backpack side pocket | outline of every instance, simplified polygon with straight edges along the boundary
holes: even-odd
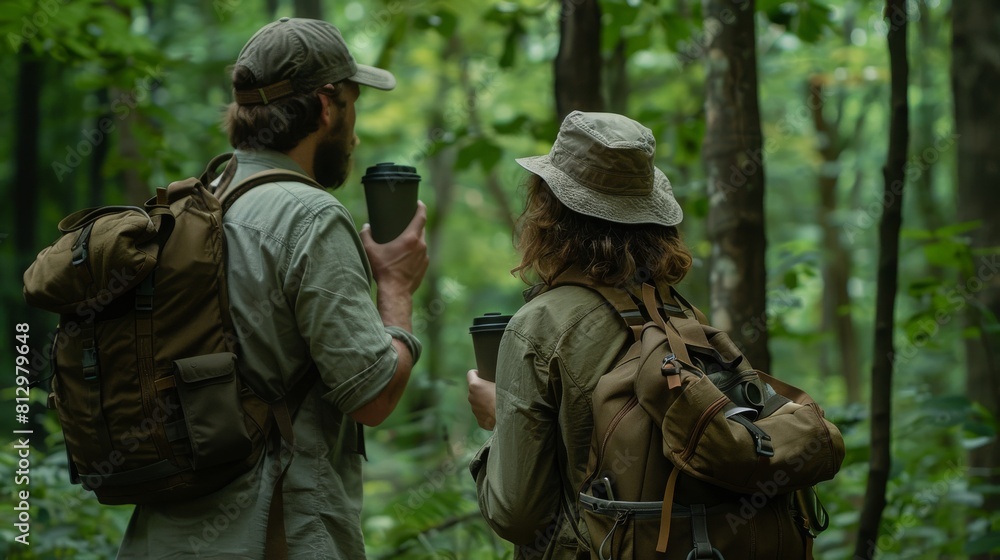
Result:
[[[178,391],[192,453],[191,462],[195,471],[244,458],[252,451],[251,439],[243,421],[237,421],[243,417],[235,354],[226,352],[199,356],[175,361]]]

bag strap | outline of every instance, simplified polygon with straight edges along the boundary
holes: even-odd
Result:
[[[283,398],[269,405],[274,420],[282,441],[289,445],[290,453],[294,453],[293,419],[313,386],[319,378],[318,368],[314,362],[310,368]],[[282,468],[281,472],[275,481],[269,508],[265,540],[265,558],[284,559],[288,558],[288,545],[284,522],[283,491],[283,481],[291,463],[290,458]],[[282,453],[279,447],[279,460]]]
[[[325,191],[324,187],[313,179],[303,174],[288,170],[274,169],[269,169],[251,175],[235,185],[221,185],[215,193],[221,204],[224,215],[236,201],[250,190],[260,185],[284,181],[303,183]]]

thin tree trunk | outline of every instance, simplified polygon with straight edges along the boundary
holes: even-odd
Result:
[[[628,99],[630,91],[630,84],[627,69],[627,41],[626,37],[621,37],[618,42],[607,66],[608,82],[608,109],[612,112],[628,115]]]
[[[601,10],[597,0],[562,0],[560,23],[560,40],[558,52],[554,61],[554,81],[557,116],[560,123],[572,110],[589,111],[603,111],[602,84],[601,75],[602,59],[600,49],[601,39]]]
[[[766,238],[764,224],[764,172],[757,83],[754,0],[735,2],[720,0],[702,0],[705,36],[711,38],[706,57],[706,129],[703,145],[710,203],[706,235],[713,246],[710,271],[712,323],[728,332],[742,349],[753,366],[763,370],[770,370],[765,293],[766,274],[765,261]]]
[[[851,266],[851,256],[841,239],[842,229],[835,219],[837,207],[837,186],[840,175],[839,161],[843,148],[839,132],[840,114],[834,123],[828,122],[822,111],[824,95],[822,79],[815,77],[809,81],[808,105],[811,110],[819,141],[819,151],[823,161],[818,179],[820,199],[819,222],[822,226],[824,254],[822,273],[824,286],[823,303],[823,317],[824,333],[831,329],[835,332],[835,351],[829,353],[829,345],[823,345],[827,355],[840,356],[829,364],[844,377],[848,403],[861,403],[861,382],[858,348],[853,321],[849,310],[851,305],[848,290]]]
[[[1000,260],[994,248],[1000,245],[1000,224],[996,218],[996,210],[1000,205],[1000,109],[996,102],[996,84],[1000,82],[1000,7],[996,2],[956,2],[952,8],[953,40],[952,84],[958,140],[958,212],[960,221],[979,220],[982,225],[971,234],[972,249],[988,250],[988,255],[976,256],[971,275],[964,277],[960,286],[968,300],[966,319],[968,326],[976,328],[980,336],[964,340],[968,366],[967,391],[969,398],[996,414],[1000,407],[1000,341],[996,321],[1000,314]],[[970,469],[985,484],[1000,485],[1000,444],[995,440],[970,452]],[[1000,511],[1000,495],[988,492],[983,510]]]
[[[909,138],[907,89],[908,83],[907,34],[906,21],[892,20],[892,14],[905,13],[905,0],[887,0],[885,13],[889,27],[888,40],[891,80],[890,102],[891,106],[887,161],[883,171],[885,188],[883,202],[884,209],[879,230],[879,250],[877,280],[875,329],[871,384],[871,452],[868,478],[854,559],[874,557],[882,514],[886,504],[886,491],[891,463],[891,398],[894,356],[893,337],[895,304],[898,276],[899,232],[901,227],[906,158]]]
[[[16,98],[16,118],[14,166],[14,186],[13,192],[14,224],[13,239],[19,271],[25,270],[34,256],[37,249],[37,234],[36,227],[39,221],[39,135],[41,116],[39,103],[42,86],[42,63],[29,47],[21,47],[18,57],[19,69]]]
[[[97,143],[94,147],[90,162],[90,167],[88,175],[88,185],[86,206],[95,207],[104,205],[104,184],[103,167],[110,150],[110,143],[107,138]],[[101,130],[103,123],[114,120],[114,115],[108,110],[98,115],[94,122],[94,129]],[[110,102],[108,88],[102,88],[97,92],[98,104],[102,107],[108,107]]]

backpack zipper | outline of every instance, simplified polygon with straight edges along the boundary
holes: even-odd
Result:
[[[699,418],[692,436],[681,455],[681,461],[686,463],[694,451],[704,432],[712,418],[730,401],[725,395],[722,395],[709,405]]]
[[[627,413],[631,411],[638,403],[638,399],[637,395],[633,395],[611,421],[603,439],[598,458],[598,465],[602,464],[605,453],[606,447],[612,433]]]
[[[608,428],[605,433],[597,458],[596,464],[596,468],[601,467],[604,457],[606,448],[611,434],[626,414],[634,408],[638,403],[638,399],[637,395],[633,395],[611,421]],[[585,493],[585,491],[598,473],[596,470],[590,477],[586,478],[578,490],[578,493]]]

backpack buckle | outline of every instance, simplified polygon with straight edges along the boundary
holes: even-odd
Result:
[[[750,433],[754,438],[756,446],[756,453],[760,456],[774,457],[774,449],[771,443],[771,439],[769,435],[763,432],[757,433]]]
[[[151,273],[143,279],[136,289],[135,296],[135,302],[134,307],[136,311],[148,312],[153,310],[154,281],[153,278],[154,274]]]

